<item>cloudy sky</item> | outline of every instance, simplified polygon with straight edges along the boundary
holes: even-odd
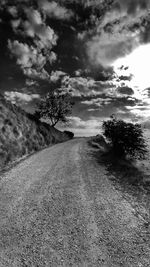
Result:
[[[100,130],[100,126],[103,120],[109,118],[110,114],[115,114],[119,117],[127,120],[144,122],[148,127],[150,119],[150,0],[57,0],[53,1],[49,0],[0,0],[0,32],[1,36],[0,45],[0,89],[5,98],[33,113],[35,104],[41,97],[51,90],[61,87],[63,91],[70,92],[75,103],[70,121],[69,128],[74,131],[77,135],[86,135],[97,134]]]

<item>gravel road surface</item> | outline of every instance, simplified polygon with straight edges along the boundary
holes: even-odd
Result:
[[[23,161],[5,173],[1,174],[0,181],[0,267],[23,267],[27,266],[36,267],[62,266],[67,267],[75,266],[88,267],[100,266],[105,267],[116,267],[120,266],[129,267],[150,267],[150,235],[142,217],[138,216],[133,207],[124,197],[122,192],[116,189],[107,175],[107,170],[95,160],[92,153],[92,149],[88,144],[86,138],[80,138],[56,145],[46,149],[34,155]]]

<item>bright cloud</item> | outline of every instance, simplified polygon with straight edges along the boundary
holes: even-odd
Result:
[[[44,80],[50,81],[50,77],[48,73],[44,68],[40,70],[37,70],[33,68],[25,68],[24,70],[24,74],[30,78],[33,79],[38,79],[42,80],[46,81]]]
[[[26,85],[29,87],[34,85],[35,86],[39,85],[38,84],[37,82],[31,79],[26,79]]]
[[[95,98],[93,99],[87,100],[80,102],[83,104],[89,106],[87,107],[91,106],[95,108],[91,110],[94,110],[104,106],[105,105],[107,105],[111,103],[112,99],[110,98]],[[88,109],[89,111],[92,109]]]
[[[19,31],[18,32],[25,36],[29,36],[29,37],[33,38],[33,42],[37,45],[38,43],[38,47],[40,44],[40,48],[47,48],[51,49],[53,47],[52,46],[56,45],[58,37],[57,36],[54,31],[51,27],[46,25],[39,11],[31,8],[26,8],[25,10],[24,8],[24,12],[27,18],[28,19],[23,20],[23,19],[12,20],[11,24],[15,32]]]
[[[45,20],[41,13],[37,10],[32,7],[22,7],[22,11],[24,15],[22,18],[16,18],[11,21],[11,25],[14,32],[25,37],[30,37],[32,41],[31,45],[27,42],[23,43],[19,40],[11,41],[13,40],[8,40],[8,47],[11,53],[17,60],[17,64],[21,66],[24,74],[32,78],[45,79],[51,80],[48,72],[43,68],[48,62],[51,66],[57,59],[57,55],[51,50],[57,43],[58,36],[57,36],[52,28],[48,25],[46,25]],[[9,12],[13,13],[18,10],[13,7],[9,7]]]
[[[93,117],[86,121],[83,120],[79,117],[74,116],[74,117],[72,116],[67,118],[69,119],[69,121],[71,126],[79,128],[98,128],[99,126],[100,120],[97,118],[93,118]]]
[[[150,106],[142,105],[144,106],[141,106],[137,105],[133,107],[129,106],[126,107],[131,113],[132,114],[136,117],[140,119],[141,118],[145,119],[150,117]]]
[[[16,40],[12,42],[12,41],[9,40],[8,43],[8,48],[10,49],[11,53],[17,57],[17,63],[19,66],[20,64],[23,69],[33,67],[31,66],[35,65],[40,68],[41,68],[45,65],[46,61],[45,57],[41,54],[43,53],[38,52],[38,50],[32,46],[30,46],[26,44],[24,44]]]
[[[66,73],[62,71],[56,70],[57,71],[52,71],[50,76],[50,80],[54,83],[55,83],[61,78],[67,75],[66,74]]]
[[[118,30],[118,26],[112,31],[116,31],[112,33],[106,32],[103,30],[99,33],[93,36],[93,38],[87,42],[86,47],[87,45],[87,53],[89,57],[90,63],[91,61],[94,66],[95,64],[100,65],[106,67],[110,66],[115,60],[128,54],[132,52],[139,44],[140,43],[139,38],[139,33],[134,34],[128,31],[124,30],[123,29],[120,33]]]
[[[4,95],[6,99],[6,100],[11,101],[13,104],[17,104],[15,103],[19,104],[24,103],[24,104],[40,98],[40,95],[38,94],[28,94],[22,93],[15,91],[6,91]]]
[[[15,6],[11,6],[9,7],[8,8],[8,12],[15,18],[18,14],[17,8]]]
[[[147,45],[142,45],[140,46],[131,53],[131,54],[119,59],[113,63],[113,66],[115,71],[118,75],[122,73],[121,66],[126,66],[129,68],[125,71],[126,75],[127,73],[133,75],[131,83],[132,85],[137,86],[142,90],[148,87],[150,87],[150,77],[149,73],[150,67],[150,61],[148,60],[150,57],[150,44],[145,44]]]
[[[66,130],[70,130],[74,132],[75,134],[75,136],[89,136],[98,134],[100,131],[100,126],[102,122],[103,121],[98,118],[94,117],[91,117],[87,120],[86,121],[77,116],[70,116],[72,117],[68,117],[69,121],[69,127],[65,128]]]
[[[16,57],[17,61],[17,64],[21,66],[21,70],[22,69],[24,74],[32,78],[45,79],[50,79],[49,75],[45,69],[44,68],[45,65],[48,61],[51,65],[54,61],[56,61],[57,58],[54,52],[52,51],[46,54],[48,55],[43,55],[42,50],[38,49],[38,47],[30,46],[27,44],[22,43],[17,40],[14,41],[8,40],[8,47],[11,52],[12,55]]]
[[[73,16],[73,12],[70,10],[66,9],[66,8],[61,6],[56,2],[55,1],[49,2],[46,0],[39,0],[39,5],[42,10],[51,18],[54,18],[52,17],[62,20],[71,20],[69,19]]]
[[[62,86],[74,96],[79,96],[77,97],[86,96],[91,96],[103,94],[106,91],[112,92],[110,91],[113,90],[115,86],[113,82],[114,81],[105,81],[107,82],[100,81],[96,81],[93,79],[89,77],[90,78],[78,77],[73,77],[65,76],[63,80],[62,81]]]
[[[125,0],[127,1],[121,0],[117,0],[117,2],[121,9],[126,10],[128,10],[126,11],[130,14],[136,14],[134,13],[139,12],[140,9],[148,9],[150,6],[150,0]]]

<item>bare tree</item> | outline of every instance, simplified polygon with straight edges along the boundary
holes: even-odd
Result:
[[[67,123],[67,115],[71,114],[73,104],[71,101],[71,96],[67,93],[62,93],[57,90],[56,91],[52,91],[47,94],[43,99],[42,98],[39,104],[38,103],[38,108],[36,112],[35,113],[36,117],[49,120],[52,127],[53,125],[53,127],[59,122]]]

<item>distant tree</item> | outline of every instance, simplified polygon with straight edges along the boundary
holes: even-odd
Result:
[[[144,159],[147,153],[146,144],[144,139],[143,134],[142,128],[140,124],[135,124],[126,122],[122,120],[116,119],[114,115],[112,115],[110,119],[106,121],[104,121],[102,127],[104,136],[109,140],[113,153],[120,157],[130,156],[131,157],[138,159]]]
[[[58,91],[52,91],[50,92],[42,99],[41,100],[37,107],[38,107],[35,113],[36,118],[41,119],[45,119],[49,120],[50,124],[50,125],[54,127],[58,122],[61,122],[66,123],[67,121],[67,117],[70,113],[71,114],[73,104],[71,101],[71,96],[67,93],[63,93],[57,90]]]

